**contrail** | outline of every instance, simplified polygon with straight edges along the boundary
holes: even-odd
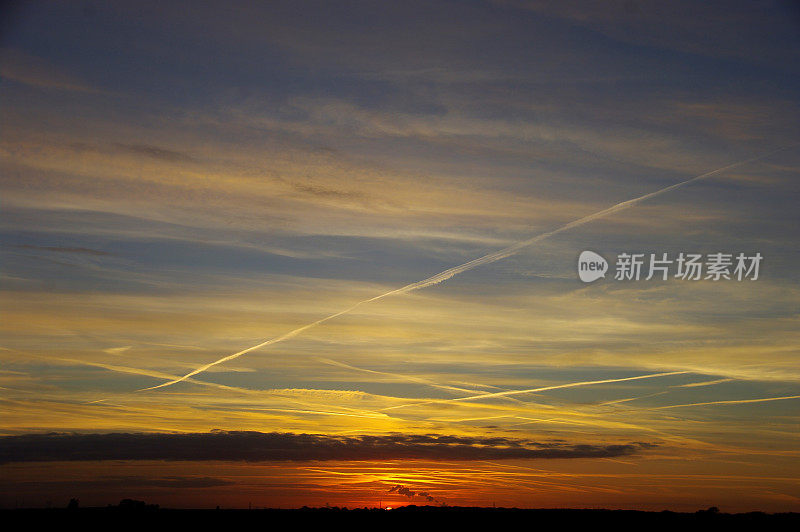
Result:
[[[63,357],[47,356],[35,353],[13,349],[1,348],[5,350],[17,351],[26,355],[50,361],[64,362],[100,368],[116,372],[165,379],[174,379],[178,378],[177,376],[155,370],[151,370],[84,360]],[[253,390],[193,379],[189,378],[188,381],[199,385],[211,387],[228,391],[234,391],[249,394],[259,393]],[[92,401],[89,403],[97,403],[105,401],[105,399]]]
[[[800,395],[793,395],[795,396],[772,397],[768,398],[735,400],[729,400],[705,402],[685,404],[671,405],[651,408],[651,410],[667,409],[685,407],[711,405],[736,404],[741,404],[765,402],[784,400],[799,399]]]
[[[372,374],[389,376],[398,379],[421,384],[453,392],[468,393],[475,393],[475,390],[440,384],[425,378],[402,374],[378,371],[354,366],[330,359],[321,357],[316,357],[317,361],[355,371],[365,372]],[[510,400],[519,403],[523,402],[513,398],[507,398]]]
[[[345,309],[266,341],[201,366],[181,377],[155,386],[140,389],[136,391],[151,390],[173,385],[205,371],[212,367],[237,358],[254,350],[286,340],[298,335],[306,330],[353,311],[362,305],[394,295],[406,293],[440,283],[462,273],[483,265],[492,263],[508,257],[531,245],[563,232],[631,207],[641,202],[727,170],[765,158],[787,148],[783,147],[767,153],[713,170],[667,187],[635,198],[618,203],[610,207],[575,220],[548,232],[540,234],[507,247],[446,270],[427,278],[358,302]]]
[[[583,381],[543,387],[528,389],[488,393],[453,399],[440,399],[394,406],[383,409],[382,411],[390,410],[433,403],[445,403],[476,400],[480,399],[504,397],[511,395],[526,394],[552,390],[583,386],[630,381],[691,373],[690,371],[674,371],[643,375],[631,377],[590,381]]]
[[[669,393],[669,391],[663,391],[645,395],[633,397],[607,401],[598,404],[597,406],[606,406],[613,405],[639,400],[646,398],[662,395]]]
[[[732,381],[737,380],[732,378],[724,378],[722,379],[693,383],[677,385],[673,386],[674,387],[688,388],[695,387],[701,387],[714,385]]]
[[[157,371],[76,359],[61,357],[46,356],[24,351],[27,356],[31,356],[50,361],[56,361],[84,365],[106,369],[110,371],[168,379],[177,379],[177,376]],[[258,410],[284,412],[356,417],[385,418],[386,414],[360,409],[356,409],[340,405],[336,407],[350,412],[338,412],[315,410],[268,408],[261,408]],[[253,396],[259,396],[263,397],[269,393],[268,391],[254,390],[188,378],[187,382],[210,387],[227,391],[231,391]],[[321,405],[304,401],[292,400],[296,403],[311,408]],[[110,399],[97,399],[83,404],[96,404],[106,402]],[[0,386],[0,389],[16,391],[27,391],[25,390],[14,390]],[[12,350],[5,348],[0,348],[4,350]]]
[[[450,401],[463,401],[507,396],[512,395],[534,393],[545,391],[574,387],[630,381],[691,373],[688,371],[673,371],[622,378],[609,379],[590,381],[585,381],[521,390],[514,390],[475,395],[472,396],[449,400]]]

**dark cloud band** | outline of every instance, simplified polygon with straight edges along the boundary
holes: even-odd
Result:
[[[199,461],[219,460],[238,461],[381,460],[392,459],[459,460],[575,458],[599,458],[629,455],[654,445],[641,442],[607,445],[546,442],[498,437],[491,438],[429,435],[397,435],[348,437],[310,434],[212,431],[208,433],[132,433],[86,434],[58,433],[9,436],[0,438],[0,463],[42,461],[137,460],[166,460]]]

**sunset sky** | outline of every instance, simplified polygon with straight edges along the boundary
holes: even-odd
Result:
[[[799,511],[800,499],[800,8],[790,2],[525,1],[302,2],[24,2],[4,4],[0,28],[0,506],[105,505],[129,497],[173,507],[395,506],[409,504],[696,510],[714,505],[726,511]],[[576,262],[582,250],[594,250],[611,263],[620,253],[762,254],[758,280],[699,280],[579,281]],[[305,325],[618,204],[756,156],[753,160],[554,235],[430,286],[386,296],[302,331]],[[288,333],[292,335],[164,387],[195,369]]]

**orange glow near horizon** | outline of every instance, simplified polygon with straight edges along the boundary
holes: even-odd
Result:
[[[456,463],[417,462],[373,463],[356,462],[266,463],[96,462],[7,465],[1,484],[48,479],[57,469],[61,487],[69,485],[85,506],[104,506],[117,503],[121,498],[135,498],[166,507],[237,508],[281,507],[285,508],[335,506],[352,508],[414,505],[487,506],[531,508],[608,508],[693,511],[715,504],[727,511],[777,511],[786,501],[767,488],[778,479],[786,490],[796,490],[800,481],[760,468],[729,463],[708,464],[702,473],[696,472],[695,465],[673,460],[629,462],[621,473],[617,461],[575,460],[515,461]],[[38,491],[27,493],[23,487],[16,495],[16,505],[33,504],[38,496],[61,507],[63,495]],[[401,495],[389,491],[397,483],[431,495],[435,500]],[[758,497],[756,502],[741,502],[744,494]],[[150,485],[136,485],[136,480],[151,479]],[[668,474],[662,472],[667,465],[674,471]],[[14,501],[3,501],[6,507],[13,506]]]

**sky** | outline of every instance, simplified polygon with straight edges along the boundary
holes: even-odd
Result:
[[[4,2],[0,39],[0,503],[4,507],[115,504],[124,497],[176,507],[378,506],[412,504],[696,510],[716,505],[724,511],[800,511],[800,269],[800,179],[800,11],[793,2],[509,1],[303,2]],[[758,279],[616,279],[616,258],[623,253],[676,257],[681,253],[762,255]],[[606,277],[587,284],[578,279],[578,257],[585,249],[598,253],[610,263]],[[571,222],[735,163],[743,163],[539,239]],[[494,258],[431,285],[379,297],[486,255]],[[273,339],[230,360],[208,365]]]

